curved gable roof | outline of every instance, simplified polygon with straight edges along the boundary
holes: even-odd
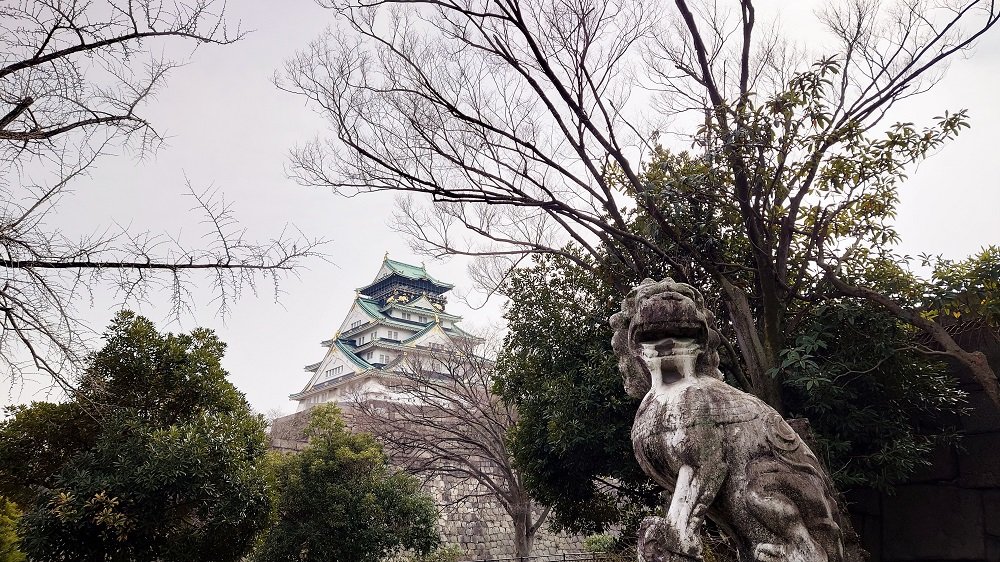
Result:
[[[451,342],[451,337],[441,326],[437,321],[429,324],[423,329],[404,340],[400,342],[403,345],[416,344],[418,340],[425,339],[430,334],[436,331],[443,335]]]
[[[444,287],[453,288],[452,284],[445,283],[437,280],[428,274],[424,266],[416,266],[385,258],[383,266],[392,272],[407,278],[417,280],[426,280],[437,285]]]
[[[348,359],[355,364],[363,369],[372,369],[374,365],[372,365],[353,352],[352,348],[338,339],[333,341],[333,345]]]

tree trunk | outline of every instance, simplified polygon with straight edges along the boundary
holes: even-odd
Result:
[[[530,507],[526,506],[520,506],[512,517],[514,525],[514,557],[518,558],[530,556],[533,544],[535,529],[532,528],[531,519]]]
[[[725,295],[724,302],[734,327],[737,343],[746,363],[748,376],[753,387],[752,392],[785,417],[786,413],[781,395],[781,380],[770,375],[769,371],[778,365],[778,351],[772,349],[773,341],[769,346],[763,343],[748,302],[744,292],[724,278],[719,277],[719,281]]]

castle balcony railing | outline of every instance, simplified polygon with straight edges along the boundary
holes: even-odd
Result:
[[[354,379],[360,376],[361,372],[352,372],[315,384],[306,391],[294,394],[290,396],[290,399],[297,400],[315,391],[319,391]]]
[[[368,328],[377,322],[374,320],[370,320],[356,326],[351,327],[341,333],[341,338],[349,338],[350,336],[362,331]]]
[[[353,351],[360,356],[360,354],[374,347],[379,343],[387,343],[397,345],[401,345],[401,340],[382,337],[377,338],[366,342],[356,347]]]

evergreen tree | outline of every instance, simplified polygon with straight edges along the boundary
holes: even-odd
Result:
[[[433,550],[440,542],[436,529],[437,512],[430,497],[420,492],[418,479],[390,467],[381,447],[370,435],[349,433],[336,405],[323,405],[313,409],[307,433],[309,445],[303,452],[280,459],[276,467],[277,520],[265,538],[255,558],[262,562],[317,560],[327,562],[377,562],[405,549],[425,554]]]
[[[105,335],[106,345],[92,356],[72,398],[63,404],[38,403],[8,410],[12,416],[0,425],[0,489],[26,504],[21,524],[22,548],[31,560],[170,561],[194,560],[239,561],[251,547],[271,510],[263,462],[266,445],[263,418],[252,413],[243,395],[228,382],[220,361],[226,346],[209,330],[197,329],[188,334],[160,334],[148,319],[124,311],[116,317]]]

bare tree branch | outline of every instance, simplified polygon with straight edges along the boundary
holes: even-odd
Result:
[[[391,459],[409,472],[426,477],[449,477],[457,488],[468,491],[462,497],[490,497],[499,503],[512,519],[515,533],[515,556],[529,556],[534,536],[548,516],[548,508],[536,505],[528,493],[507,449],[507,433],[517,420],[516,411],[493,393],[493,363],[479,353],[481,339],[456,340],[456,348],[409,354],[397,365],[389,387],[396,399],[375,401],[357,398],[348,413],[357,429],[374,434],[384,445]]]
[[[141,112],[164,85],[168,74],[184,62],[157,53],[170,43],[229,45],[245,36],[239,26],[230,31],[223,14],[224,2],[214,0],[168,3],[146,0],[78,2],[69,0],[13,0],[0,6],[0,262],[0,360],[14,376],[41,371],[68,390],[74,370],[84,361],[90,329],[79,319],[80,304],[92,301],[96,287],[111,287],[125,304],[144,300],[154,291],[166,291],[175,315],[190,309],[193,274],[212,287],[219,310],[224,313],[239,291],[254,290],[261,281],[275,283],[308,257],[316,255],[322,240],[310,240],[290,227],[270,241],[252,241],[235,220],[232,208],[217,191],[188,190],[206,227],[206,235],[193,246],[165,235],[119,227],[103,227],[81,238],[67,236],[58,226],[58,214],[64,194],[102,157],[133,149],[140,155],[157,147],[163,138]]]
[[[713,2],[678,0],[668,5],[641,0],[521,2],[517,0],[320,0],[338,16],[339,26],[289,61],[278,86],[308,99],[328,120],[332,136],[295,149],[291,173],[301,184],[326,187],[346,196],[379,190],[422,196],[429,209],[409,200],[398,209],[397,225],[423,253],[517,258],[532,253],[555,253],[593,270],[603,267],[641,278],[669,265],[675,277],[706,279],[717,287],[751,387],[781,412],[779,360],[790,326],[835,292],[818,261],[824,259],[837,271],[840,259],[896,261],[891,254],[897,187],[911,167],[967,126],[964,111],[945,113],[922,129],[911,123],[885,124],[886,114],[898,104],[935,86],[951,58],[964,55],[1000,21],[1000,7],[990,0],[840,0],[817,15],[832,39],[824,52],[811,52],[782,38],[778,27],[762,20],[752,0]],[[716,226],[714,233],[681,221],[676,210],[697,204]],[[670,121],[670,128],[640,126],[650,105]],[[671,170],[663,153],[684,153],[695,165]],[[858,243],[873,248],[871,256],[841,251]],[[679,141],[673,152],[658,144],[666,135]],[[661,186],[649,178],[667,176],[679,185]],[[734,244],[749,251],[747,256],[725,255]]]

